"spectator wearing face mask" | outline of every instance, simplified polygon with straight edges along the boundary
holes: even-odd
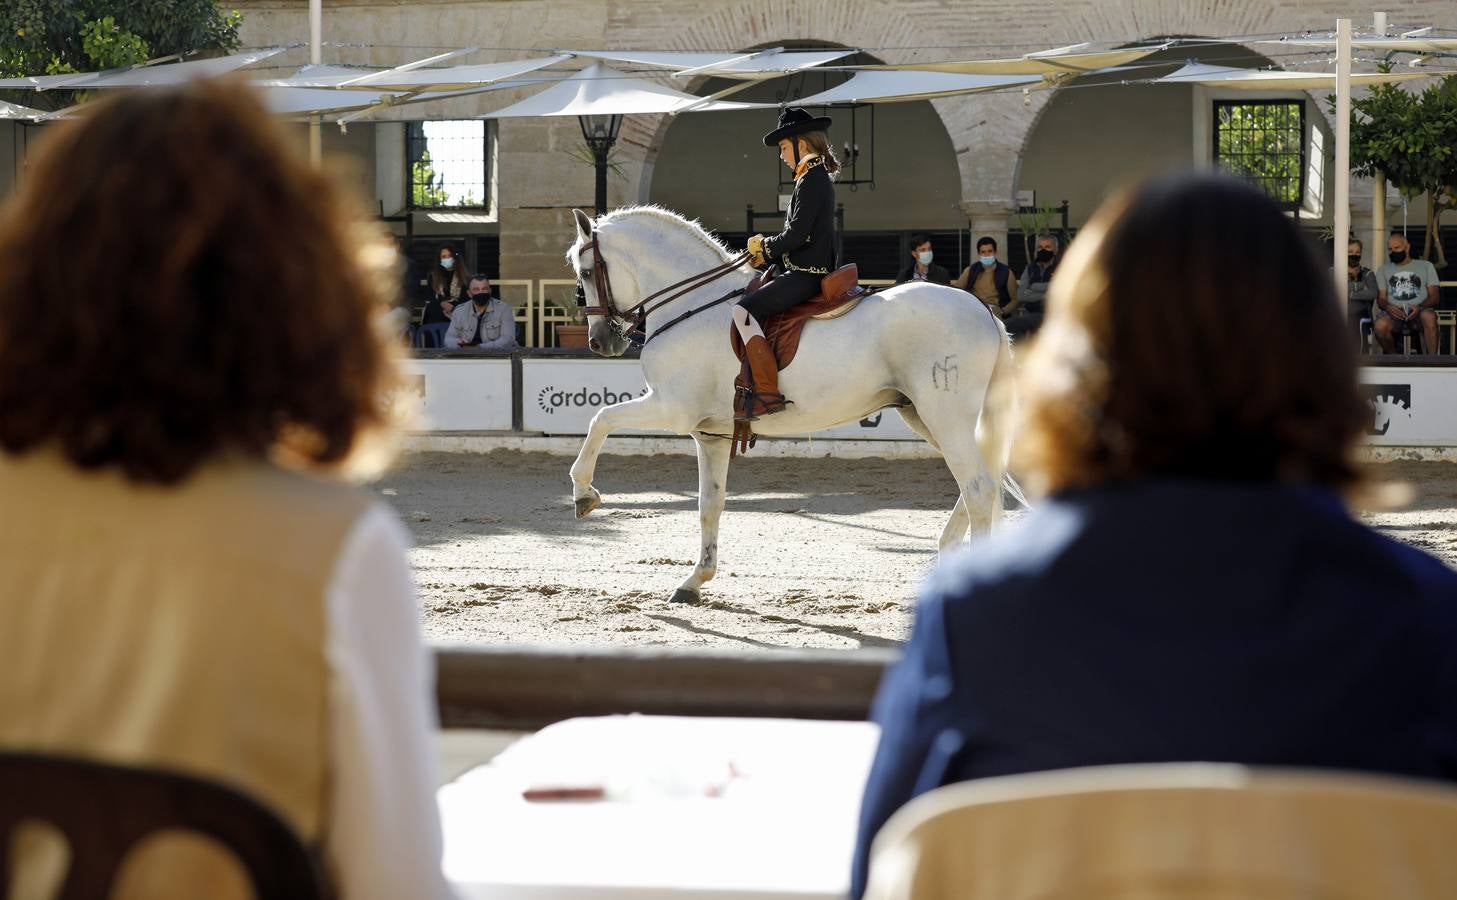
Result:
[[[1395,232],[1388,240],[1389,263],[1381,265],[1377,273],[1378,293],[1377,302],[1380,312],[1373,325],[1373,332],[1383,351],[1389,353],[1395,352],[1394,339],[1397,334],[1418,334],[1422,336],[1424,353],[1436,353],[1437,320],[1435,309],[1439,301],[1439,278],[1432,262],[1413,258],[1406,236]]]
[[[1361,342],[1360,324],[1363,319],[1369,316],[1374,320],[1377,315],[1373,305],[1379,297],[1379,288],[1376,273],[1362,265],[1363,245],[1360,240],[1353,238],[1348,242],[1348,259],[1347,318],[1351,334],[1356,338],[1359,351]]]
[[[509,305],[493,297],[490,281],[487,276],[479,274],[471,277],[468,288],[470,303],[463,302],[455,307],[443,346],[450,349],[473,349],[485,351],[508,351],[516,348],[515,324]]]
[[[977,240],[978,260],[964,270],[952,286],[967,290],[988,306],[998,317],[1006,317],[1018,309],[1018,284],[1009,266],[997,259],[998,246],[995,239],[988,236]]]
[[[934,255],[930,236],[922,233],[913,235],[910,239],[910,249],[911,263],[898,274],[896,282],[901,283],[920,281],[938,284],[949,284],[950,278],[949,271],[944,267],[933,262]]]
[[[444,243],[439,249],[437,263],[432,269],[429,281],[432,295],[425,308],[422,325],[450,322],[455,308],[467,295],[467,281],[461,258],[453,246]]]
[[[1020,301],[1015,312],[1004,319],[1009,334],[1026,334],[1035,331],[1042,323],[1048,286],[1060,259],[1060,240],[1051,233],[1038,234],[1032,261],[1026,267],[1018,283],[1018,294]]]

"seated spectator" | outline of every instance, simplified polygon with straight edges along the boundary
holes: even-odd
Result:
[[[1379,295],[1378,283],[1375,273],[1362,265],[1363,243],[1358,239],[1352,238],[1348,244],[1348,266],[1347,315],[1350,331],[1356,337],[1358,352],[1362,351],[1360,325],[1362,320],[1368,317],[1373,318],[1373,328],[1376,312],[1374,305]]]
[[[442,244],[438,251],[437,264],[432,268],[429,280],[431,296],[425,307],[421,324],[426,325],[449,322],[455,309],[466,297],[468,285],[464,267],[457,251],[450,244]]]
[[[998,244],[992,237],[983,237],[977,243],[979,259],[964,270],[951,286],[967,290],[988,306],[998,316],[1004,317],[1018,309],[1018,285],[1008,266],[996,258]]]
[[[949,271],[942,266],[933,262],[934,254],[930,236],[923,233],[913,235],[910,239],[910,247],[911,263],[898,274],[896,281],[900,283],[915,281],[921,281],[947,285],[950,281]]]
[[[1377,302],[1380,312],[1372,327],[1375,336],[1384,353],[1395,353],[1395,335],[1421,334],[1424,353],[1437,353],[1437,323],[1436,310],[1440,295],[1439,279],[1435,268],[1431,262],[1412,257],[1409,243],[1404,235],[1394,232],[1388,240],[1389,262],[1380,266],[1377,272],[1378,293]]]
[[[1046,496],[1025,518],[942,565],[924,590],[904,657],[884,679],[873,713],[883,732],[863,800],[853,891],[862,894],[869,843],[889,817],[911,798],[949,783],[1000,775],[1102,764],[1193,761],[1357,770],[1453,780],[1457,770],[1457,574],[1419,550],[1383,536],[1349,515],[1342,499],[1363,485],[1353,455],[1371,415],[1358,393],[1356,369],[1330,283],[1295,224],[1262,192],[1229,178],[1178,176],[1153,181],[1106,204],[1079,237],[1051,290],[1047,322],[1025,362],[1020,457],[1025,476]],[[1302,336],[1296,341],[1249,341],[1249,334]],[[1229,296],[1242,297],[1240,316],[1229,313]]]
[[[388,507],[339,479],[345,469],[357,470],[391,433],[395,367],[374,319],[391,276],[363,264],[362,227],[332,181],[297,156],[290,137],[251,92],[239,85],[196,83],[130,92],[88,103],[76,118],[58,124],[0,219],[0,704],[0,750],[62,755],[179,772],[237,789],[270,807],[318,857],[340,900],[449,897],[440,866],[431,673],[421,646],[403,529]],[[112,898],[233,900],[253,894],[224,852],[200,840],[165,837],[128,864]],[[10,856],[22,896],[51,896],[62,848],[25,832]],[[67,246],[67,273],[104,287],[77,303],[67,280],[53,278],[56,246]]]
[[[1050,232],[1037,235],[1033,259],[1024,270],[1018,285],[1019,302],[1015,311],[1004,320],[1008,333],[1015,335],[1027,334],[1037,330],[1043,321],[1047,289],[1060,257],[1060,240]]]
[[[515,323],[510,306],[502,301],[493,297],[489,277],[477,273],[469,280],[469,303],[462,303],[455,309],[443,343],[444,348],[476,349],[486,351],[506,351],[517,347]]]

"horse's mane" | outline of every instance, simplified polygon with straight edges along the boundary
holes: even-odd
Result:
[[[618,219],[651,218],[663,221],[677,226],[695,236],[720,256],[724,262],[735,256],[725,245],[710,234],[697,220],[689,219],[671,210],[655,205],[648,204],[620,208],[604,215],[597,220],[599,226],[608,224]]]

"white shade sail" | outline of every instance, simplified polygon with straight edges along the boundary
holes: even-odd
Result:
[[[338,85],[350,89],[412,91],[446,91],[463,90],[509,80],[570,59],[569,54],[559,54],[551,56],[497,63],[408,70],[385,70],[373,73],[356,70],[352,81]]]
[[[857,67],[865,71],[912,71],[983,75],[1034,75],[1083,74],[1106,68],[1127,65],[1165,48],[1166,45],[1099,51],[1084,50],[1089,45],[1076,46],[1037,52],[1019,57],[941,62],[893,64]]]
[[[283,52],[285,48],[276,47],[213,58],[166,64],[136,66],[102,72],[0,79],[0,88],[10,88],[44,90],[65,89],[85,89],[148,86],[177,84],[193,79],[219,76],[253,64]]]
[[[859,71],[841,85],[796,101],[798,106],[818,106],[848,103],[875,103],[917,100],[1002,89],[1045,84],[1040,76],[993,76],[911,71]]]
[[[557,82],[534,96],[498,111],[486,114],[481,118],[542,117],[589,115],[616,115],[716,111],[769,108],[774,105],[717,101],[708,103],[704,98],[658,85],[638,76],[630,76],[599,63],[595,63],[570,77]]]
[[[321,88],[262,86],[260,92],[265,105],[270,112],[286,115],[320,114],[368,107],[380,102],[387,94],[380,92],[354,91],[344,91]]]
[[[307,65],[300,68],[292,75],[282,78],[259,79],[254,84],[269,87],[336,89],[344,82],[354,80],[366,75],[376,74],[386,70],[355,67],[328,65]]]
[[[47,115],[46,111],[38,110],[23,106],[0,101],[0,120],[17,121],[34,121]]]
[[[632,51],[571,51],[578,56],[673,70],[676,75],[702,75],[751,80],[770,78],[819,66],[855,54],[855,49],[815,51],[790,51],[774,48],[768,50],[725,53]]]
[[[1457,37],[1447,38],[1412,37],[1371,37],[1367,38],[1352,38],[1352,50],[1370,50],[1386,52],[1404,52],[1425,55],[1429,54],[1457,52]],[[1320,49],[1334,49],[1336,45],[1335,37],[1322,38],[1292,38],[1257,41],[1253,43],[1272,44]]]
[[[400,106],[478,94],[518,86],[517,82],[497,85],[484,85],[458,91],[407,92],[383,91],[342,90],[260,85],[266,106],[274,113],[296,115],[338,113],[367,109],[374,106],[385,107]]]
[[[1311,72],[1297,72],[1216,66],[1198,63],[1188,63],[1175,72],[1156,80],[1157,83],[1198,84],[1203,86],[1245,90],[1320,89],[1334,90],[1336,85],[1335,73]],[[1359,86],[1432,77],[1430,73],[1416,72],[1399,73],[1367,73],[1351,74],[1351,84]]]
[[[0,89],[45,90],[60,89],[69,84],[76,84],[96,77],[99,73],[72,73],[67,74],[15,77],[17,78],[0,79]],[[124,69],[108,70],[114,72],[127,71]]]

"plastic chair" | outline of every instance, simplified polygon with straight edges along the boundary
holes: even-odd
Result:
[[[63,834],[70,846],[70,863],[57,900],[99,900],[108,896],[114,880],[129,851],[148,836],[165,829],[180,829],[209,836],[231,850],[246,871],[257,899],[321,900],[328,895],[317,862],[286,824],[262,804],[230,788],[179,774],[51,756],[0,753],[0,896],[12,885],[10,849],[17,825],[26,820],[48,822]]]
[[[415,335],[415,346],[419,348],[441,348],[447,331],[451,323],[434,323],[429,325],[423,325],[418,328]]]
[[[985,779],[942,788],[915,799],[891,818],[873,842],[866,900],[1199,900],[1268,900],[1294,898],[1360,900],[1408,900],[1457,896],[1457,789],[1443,784],[1380,776],[1289,770],[1262,770],[1215,764],[1156,764],[1103,767]]]

